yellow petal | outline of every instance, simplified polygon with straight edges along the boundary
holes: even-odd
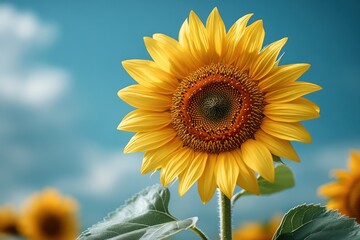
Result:
[[[268,118],[264,118],[262,121],[261,128],[262,130],[272,136],[282,139],[292,141],[296,141],[308,143],[311,143],[311,137],[309,133],[307,131],[300,123],[292,123],[278,122],[271,120]]]
[[[154,150],[152,150],[145,152],[143,162],[142,161],[141,173],[144,174],[153,171],[157,170],[166,165],[166,164],[170,159],[170,155],[182,147],[182,142],[179,138],[175,138],[169,142],[165,145],[164,146]]]
[[[289,102],[297,99],[302,96],[322,89],[321,87],[315,84],[310,83],[306,82],[293,82],[277,90],[269,92],[265,95],[266,101],[266,102],[273,103],[278,103]]]
[[[259,188],[257,178],[254,172],[254,171],[247,167],[242,158],[242,153],[240,149],[236,149],[232,152],[237,162],[239,169],[239,173],[237,181],[237,185],[246,190],[255,194],[259,194]]]
[[[340,200],[336,199],[333,199],[329,200],[326,204],[327,211],[328,210],[339,210],[340,207],[341,209],[342,205],[342,204]]]
[[[317,118],[320,116],[319,114],[312,106],[295,103],[272,103],[265,105],[263,112],[267,117],[275,121],[284,122],[296,122]]]
[[[181,45],[175,40],[165,35],[161,34],[156,34],[153,38],[145,37],[144,40],[147,49],[149,53],[152,58],[158,65],[161,69],[169,73],[179,80],[187,76],[189,72],[189,62],[190,56],[186,53]]]
[[[198,183],[198,192],[203,203],[206,203],[211,200],[212,197],[216,189],[216,182],[214,174],[215,165],[217,160],[217,155],[215,154],[209,154],[205,168],[201,177],[199,178]]]
[[[195,156],[193,160],[191,162],[189,167],[185,170],[180,182],[178,191],[180,196],[183,196],[189,189],[201,176],[202,175],[206,165],[207,159],[207,153],[201,152],[195,152]]]
[[[308,70],[310,66],[310,64],[288,64],[290,65],[285,65],[276,67],[271,71],[262,79],[259,82],[259,86],[262,92],[274,91],[278,89],[279,87],[288,85],[290,83],[295,81],[296,80]]]
[[[147,151],[151,150],[156,149],[164,145],[170,141],[176,136],[176,132],[171,128],[165,128],[167,129],[162,129],[158,131],[148,132],[139,132],[134,135],[130,140],[124,149],[124,153],[139,152]]]
[[[216,181],[217,185],[221,191],[223,193],[230,199],[232,198],[234,190],[236,186],[237,179],[239,174],[239,168],[237,164],[236,160],[231,152],[222,152],[217,156],[217,161],[215,167],[215,171]]]
[[[190,13],[189,20],[189,32],[188,36],[190,40],[189,39],[190,49],[192,54],[197,60],[199,62],[206,64],[210,63],[210,62],[207,56],[207,52],[209,47],[208,38],[207,32],[205,27],[195,12],[191,11]]]
[[[341,196],[345,195],[348,189],[347,189],[342,185],[338,183],[334,182],[332,182],[319,187],[318,192],[318,194],[323,196],[325,197],[332,198]]]
[[[144,60],[127,60],[122,62],[122,64],[125,69],[133,79],[139,83],[139,84],[156,92],[167,94],[172,94],[176,89],[179,83],[175,77],[168,73],[160,69],[157,64],[152,61]]]
[[[118,92],[118,96],[124,101],[133,107],[145,110],[152,111],[165,111],[170,109],[172,102],[172,95],[165,95],[150,91],[140,85],[133,85],[123,89]]]
[[[160,176],[160,179],[163,186],[167,186],[170,183],[186,169],[187,169],[191,161],[193,160],[194,156],[194,152],[192,149],[188,148],[180,148],[180,149],[176,151],[170,156],[169,157],[170,159],[166,166],[162,168]]]
[[[243,160],[247,166],[260,174],[265,179],[270,182],[274,182],[274,176],[275,174],[274,169],[274,165],[272,157],[270,152],[264,144],[258,141],[250,139],[242,144],[241,149]]]
[[[353,178],[352,177],[350,173],[349,172],[344,170],[337,169],[333,171],[332,170],[332,175],[339,180],[337,181],[341,183],[346,182]]]
[[[318,105],[311,101],[305,98],[299,98],[297,99],[292,101],[293,103],[297,103],[301,104],[308,105],[314,108],[314,110],[318,112],[319,113],[320,113],[320,109]]]
[[[258,20],[250,25],[246,28],[244,33],[240,40],[238,45],[240,49],[238,50],[239,58],[237,62],[237,67],[242,70],[247,68],[252,62],[261,50],[265,34],[265,33],[262,20]]]
[[[227,34],[227,49],[226,53],[224,57],[225,61],[227,64],[231,64],[235,62],[239,56],[237,50],[236,52],[236,47],[238,44],[243,34],[247,24],[249,20],[253,14],[247,14],[241,18],[236,21],[229,30]]]
[[[259,55],[257,56],[255,61],[251,65],[249,71],[249,75],[251,79],[256,80],[263,78],[266,74],[270,72],[273,68],[276,63],[279,53],[285,44],[288,38],[284,38],[280,40],[272,43],[263,49]]]
[[[189,28],[188,19],[186,19],[183,23],[179,31],[178,38],[179,39],[179,43],[185,47],[188,47],[189,45],[189,41],[188,37],[190,36],[188,36]]]
[[[224,23],[219,13],[217,8],[214,8],[212,12],[210,14],[207,20],[206,24],[206,28],[208,32],[209,40],[209,54],[211,59],[215,62],[219,61],[225,51],[226,47],[226,31]]]
[[[121,130],[133,132],[146,132],[151,131],[158,130],[167,126],[171,123],[171,117],[170,112],[152,112],[139,109],[133,111],[126,115],[120,124],[119,123],[118,129]]]
[[[349,163],[349,167],[351,171],[356,173],[360,173],[360,152],[355,151],[351,151],[350,155],[350,159],[348,165]]]
[[[300,162],[300,159],[297,154],[295,150],[289,141],[277,138],[270,135],[259,129],[255,134],[255,138],[256,140],[261,142],[269,149],[271,153],[277,156],[286,158],[293,161]]]

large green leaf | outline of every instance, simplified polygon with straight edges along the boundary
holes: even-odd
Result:
[[[143,190],[128,201],[114,212],[109,214],[103,221],[96,224],[81,234],[78,238],[78,240],[100,240],[104,239],[121,240],[138,240],[163,239],[194,226],[197,220],[196,217],[183,220],[178,220],[169,213],[168,208],[170,193],[168,189],[158,185],[154,185]]]
[[[346,217],[333,210],[328,211],[323,207],[311,204],[309,205],[302,205],[292,209],[285,215],[278,229],[273,238],[273,240],[315,240],[360,240],[360,226],[352,219]]]
[[[274,183],[271,183],[266,180],[262,177],[258,177],[258,182],[260,191],[260,195],[269,195],[274,193],[279,192],[292,187],[296,184],[295,183],[292,171],[285,165],[282,164],[275,167],[275,179]],[[254,194],[250,192],[245,190],[242,190],[242,191],[233,196],[232,202],[234,203],[236,200],[242,196],[250,195]]]

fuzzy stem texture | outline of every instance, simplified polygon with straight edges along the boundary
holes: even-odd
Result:
[[[231,200],[218,189],[219,201],[219,207],[220,227],[220,240],[231,240],[232,238],[232,229],[231,216],[232,218],[231,211]]]

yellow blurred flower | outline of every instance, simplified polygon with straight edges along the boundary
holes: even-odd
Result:
[[[208,202],[217,187],[230,199],[237,185],[258,195],[259,191],[255,171],[270,182],[274,182],[274,167],[272,154],[299,162],[300,159],[289,141],[311,142],[310,134],[299,122],[319,117],[319,107],[302,96],[320,90],[319,86],[309,83],[295,81],[309,69],[310,64],[292,64],[279,66],[279,54],[288,39],[284,38],[262,48],[265,34],[262,21],[258,20],[247,26],[251,14],[241,17],[227,32],[217,7],[208,16],[205,26],[192,10],[179,31],[178,41],[164,34],[155,34],[151,37],[144,37],[146,47],[153,60],[128,60],[123,62],[123,68],[139,83],[120,90],[118,94],[121,99],[137,109],[125,116],[118,128],[125,131],[136,132],[125,148],[124,153],[145,152],[141,173],[146,173],[161,169],[160,181],[165,186],[175,179],[179,179],[179,195],[185,194],[194,183],[198,181],[198,192],[203,202]]]
[[[18,227],[18,215],[17,213],[12,207],[8,206],[2,206],[4,207],[0,207],[0,237],[6,235],[17,235],[19,234]]]
[[[247,223],[241,226],[237,229],[234,232],[233,236],[233,240],[271,240],[281,222],[282,217],[278,216],[275,216],[266,223]]]
[[[336,181],[324,185],[319,188],[318,193],[323,196],[329,198],[326,206],[329,209],[339,210],[339,212],[350,217],[356,218],[357,222],[360,223],[360,152],[356,151],[352,151],[350,154],[350,158],[348,163],[349,171],[341,170],[335,170],[334,174]]]
[[[25,237],[31,240],[75,240],[79,232],[79,226],[77,218],[77,204],[73,198],[61,196],[55,189],[47,189],[42,192],[35,194],[29,199],[20,220],[21,231]]]

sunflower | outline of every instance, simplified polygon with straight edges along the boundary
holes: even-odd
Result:
[[[329,198],[326,207],[329,209],[339,210],[339,212],[350,217],[356,218],[357,221],[360,225],[360,152],[356,151],[352,151],[350,154],[349,164],[349,171],[341,170],[335,170],[334,175],[337,181],[330,183],[326,184],[320,187],[318,191],[319,195]]]
[[[35,240],[72,240],[76,238],[78,234],[78,222],[76,216],[77,209],[76,202],[71,198],[61,196],[55,189],[47,189],[40,193],[35,194],[31,197],[24,211],[21,221],[21,231],[28,239]]]
[[[2,235],[19,235],[18,228],[18,215],[17,213],[12,207],[8,206],[2,206],[4,207],[0,207],[0,239]]]
[[[318,105],[302,97],[321,88],[315,84],[295,81],[309,68],[309,64],[292,64],[279,66],[279,54],[288,38],[284,38],[262,48],[265,33],[262,21],[258,20],[247,26],[251,14],[245,16],[236,21],[228,31],[216,7],[211,13],[204,25],[196,14],[192,11],[181,27],[177,40],[163,34],[155,34],[151,37],[145,37],[144,42],[152,60],[127,60],[122,62],[124,68],[138,84],[126,87],[118,92],[120,98],[137,109],[127,114],[119,125],[118,129],[137,133],[130,139],[124,150],[125,153],[138,152],[145,152],[141,169],[141,174],[161,169],[160,177],[162,185],[166,186],[176,178],[179,178],[179,194],[183,196],[197,180],[200,198],[204,203],[209,201],[217,187],[230,199],[237,185],[254,193],[259,193],[256,175],[258,173],[270,182],[274,182],[274,166],[272,154],[299,162],[299,157],[289,141],[311,142],[311,136],[299,121],[320,117]]]
[[[233,238],[235,240],[272,240],[273,237],[277,229],[280,224],[282,218],[279,216],[275,216],[265,223],[247,223],[243,225],[234,231]]]

